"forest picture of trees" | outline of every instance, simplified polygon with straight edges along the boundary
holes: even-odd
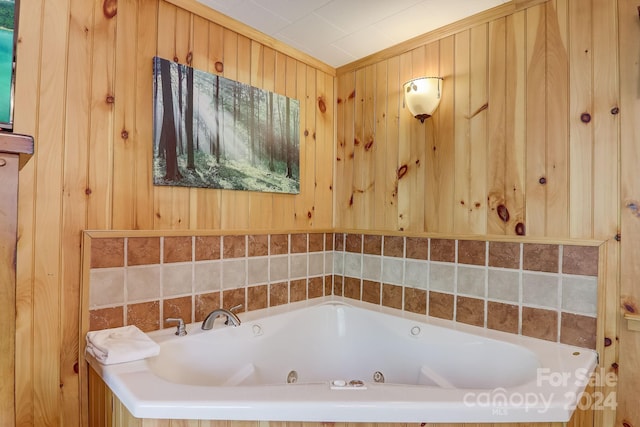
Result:
[[[199,187],[297,194],[300,190],[299,151],[299,101],[164,59],[155,57],[153,62],[154,72],[153,142],[154,154],[153,176],[155,185]]]

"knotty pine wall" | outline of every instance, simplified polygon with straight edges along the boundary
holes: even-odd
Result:
[[[463,235],[496,235],[521,236],[525,239],[547,238],[594,239],[605,241],[607,256],[602,268],[598,330],[601,365],[606,372],[619,372],[618,384],[604,388],[604,397],[618,390],[618,410],[595,410],[595,425],[640,426],[640,410],[637,399],[640,376],[640,336],[628,330],[620,314],[638,312],[640,293],[637,282],[640,251],[638,202],[640,186],[637,176],[640,105],[638,98],[640,31],[637,4],[629,0],[576,0],[520,1],[502,6],[475,18],[430,33],[337,69],[336,117],[337,137],[335,224],[338,229],[395,230]],[[444,76],[442,100],[433,117],[421,125],[403,106],[402,82],[424,75]]]
[[[600,297],[607,299],[598,329],[612,344],[600,352],[604,368],[620,372],[617,422],[596,411],[606,425],[640,425],[640,409],[636,400],[640,369],[640,340],[620,319],[620,298],[626,311],[637,310],[640,292],[637,286],[640,224],[632,203],[640,198],[636,167],[640,160],[637,126],[640,34],[636,4],[630,0],[515,0],[498,9],[502,12],[431,33],[338,71],[335,99],[333,69],[184,0],[30,0],[21,7],[14,130],[36,137],[36,154],[20,171],[16,328],[16,426],[78,426],[81,412],[77,377],[80,229],[242,229],[305,230],[335,226],[342,229],[423,231],[462,234],[514,234],[519,222],[529,237],[592,238],[607,241],[606,283]],[[299,98],[302,106],[302,195],[294,197],[189,189],[156,188],[151,185],[151,57],[157,54],[212,71],[217,61],[224,63],[224,76]],[[430,71],[445,76],[444,99],[434,118],[419,126],[401,107],[400,84],[406,79]],[[332,195],[334,123],[337,127],[336,194]],[[495,215],[500,204],[510,213],[507,222]],[[592,115],[589,124],[579,121],[584,112]],[[398,180],[398,170],[406,164],[406,174]],[[621,243],[613,239],[621,231]]]
[[[81,423],[78,374],[80,278],[81,266],[81,229],[227,229],[304,230],[332,228],[332,183],[335,70],[209,10],[193,1],[135,0],[32,0],[21,3],[14,131],[35,136],[37,151],[20,172],[16,326],[16,426],[75,426]],[[301,100],[301,194],[296,196],[152,186],[152,59],[155,54],[214,73],[222,64],[223,76]]]

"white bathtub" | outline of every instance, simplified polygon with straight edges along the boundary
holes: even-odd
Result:
[[[338,297],[325,298],[242,314],[240,327],[225,326],[220,318],[211,331],[201,331],[199,322],[188,326],[189,335],[176,337],[172,328],[148,334],[162,346],[160,356],[147,360],[107,366],[88,359],[110,388],[135,417],[146,418],[353,422],[542,422],[568,421],[597,361],[596,353],[589,350],[428,318]]]

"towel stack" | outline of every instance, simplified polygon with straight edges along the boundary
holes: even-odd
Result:
[[[86,348],[86,353],[92,356],[101,363],[105,365],[127,362],[146,358],[158,355],[160,349],[159,345],[138,328],[135,326],[131,325],[122,327],[88,332],[86,336],[87,345]]]

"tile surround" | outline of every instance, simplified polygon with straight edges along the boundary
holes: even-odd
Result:
[[[243,305],[242,312],[333,294],[407,311],[478,326],[591,348],[595,347],[597,299],[598,247],[590,246],[463,240],[348,233],[294,233],[290,234],[250,234],[246,235],[92,238],[89,305],[91,330],[134,324],[146,331],[173,326],[164,324],[162,318],[177,316],[189,321],[201,321],[213,307]]]
[[[334,294],[355,298],[361,293],[363,300],[372,300],[368,293],[365,298],[365,282],[380,276],[381,291],[381,305],[473,325],[549,340],[595,348],[597,304],[598,247],[563,244],[550,244],[392,236],[372,236],[336,232],[335,241],[336,249],[334,253]],[[370,250],[367,241],[381,241],[382,255]],[[357,250],[364,238],[363,250]]]

